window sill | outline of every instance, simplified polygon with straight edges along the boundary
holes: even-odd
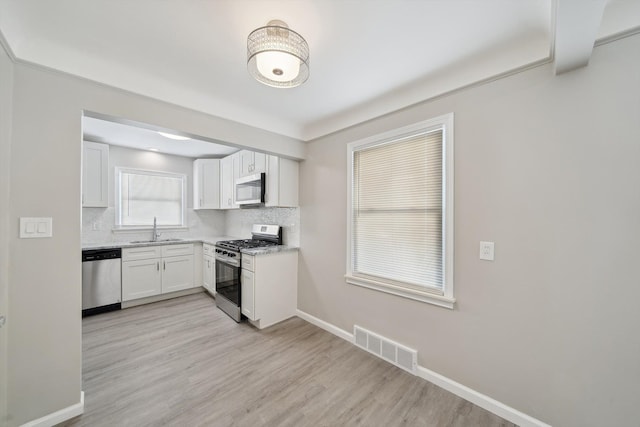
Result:
[[[450,309],[454,309],[455,299],[425,291],[416,290],[391,284],[373,280],[361,278],[346,274],[345,277],[347,283],[353,285],[359,286],[402,297],[442,307]]]

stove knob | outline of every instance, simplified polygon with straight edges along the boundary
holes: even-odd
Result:
[[[229,256],[232,257],[236,257],[236,254],[234,253],[229,253]]]
[[[223,251],[222,254],[224,255],[228,255],[228,252],[227,251]]]

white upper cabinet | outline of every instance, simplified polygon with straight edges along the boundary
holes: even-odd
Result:
[[[240,154],[240,177],[261,173],[266,171],[266,155],[263,153],[259,153],[247,150],[241,150],[239,156]]]
[[[265,207],[298,207],[298,174],[299,166],[297,161],[282,158],[267,154],[243,150],[220,160],[220,209],[232,209],[240,207],[235,203],[235,194],[236,180],[245,176],[266,172]]]
[[[109,155],[109,146],[106,144],[87,141],[83,141],[83,160],[82,207],[108,207],[108,177]]]
[[[266,181],[265,206],[270,207],[298,207],[298,171],[299,169],[298,162],[292,160],[276,157],[278,156],[268,155],[267,160]]]
[[[221,173],[220,168],[220,159],[198,159],[194,161],[193,184],[193,201],[194,209],[220,209],[220,177]]]
[[[239,152],[221,159],[220,164],[221,169],[220,190],[221,199],[220,204],[220,209],[231,209],[238,208],[238,206],[235,202],[235,182],[239,175],[239,165],[240,157]]]

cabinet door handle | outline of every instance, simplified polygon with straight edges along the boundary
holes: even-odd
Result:
[[[166,261],[163,261],[163,270],[166,270]]]
[[[157,265],[157,271],[160,271],[159,262],[158,260]]]

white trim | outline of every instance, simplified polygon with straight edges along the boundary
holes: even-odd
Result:
[[[616,33],[610,35],[596,40],[594,47],[596,47],[629,37],[633,36],[640,33],[640,25],[632,28]]]
[[[391,130],[352,142],[347,144],[347,215],[346,272],[345,276],[347,283],[365,287],[426,303],[453,309],[455,301],[454,294],[454,148],[454,112]],[[352,226],[353,220],[352,196],[353,178],[353,157],[355,152],[367,148],[387,143],[404,135],[420,132],[427,132],[441,128],[443,132],[443,158],[442,162],[443,170],[443,194],[442,201],[443,213],[442,217],[443,223],[443,266],[444,279],[442,296],[396,285],[390,282],[364,280],[354,275],[352,254],[353,240]]]
[[[305,312],[298,309],[296,311],[296,315],[300,318],[304,320],[341,338],[353,344],[353,334],[334,325],[324,321]]]
[[[417,371],[418,376],[460,397],[521,427],[551,427],[550,425],[528,415],[490,397],[472,389],[451,379],[419,365]]]
[[[8,56],[10,60],[14,63],[16,63],[16,57],[12,49],[2,31],[0,29],[0,45],[4,50]]]
[[[350,275],[345,275],[345,279],[348,284],[359,286],[370,289],[383,292],[402,297],[439,306],[450,309],[454,309],[455,302],[455,298],[451,298],[433,293],[402,286],[398,286],[383,282],[376,281]]]
[[[520,411],[490,397],[472,389],[451,379],[419,365],[417,366],[417,376],[438,386],[494,414],[522,427],[551,427],[551,425],[543,422]],[[352,334],[330,323],[309,314],[297,308],[296,312],[298,317],[327,331],[349,342],[353,345],[359,348],[355,343]]]
[[[84,392],[81,390],[80,398],[80,402],[72,405],[40,418],[21,425],[21,427],[51,427],[70,419],[83,414],[84,410]]]

